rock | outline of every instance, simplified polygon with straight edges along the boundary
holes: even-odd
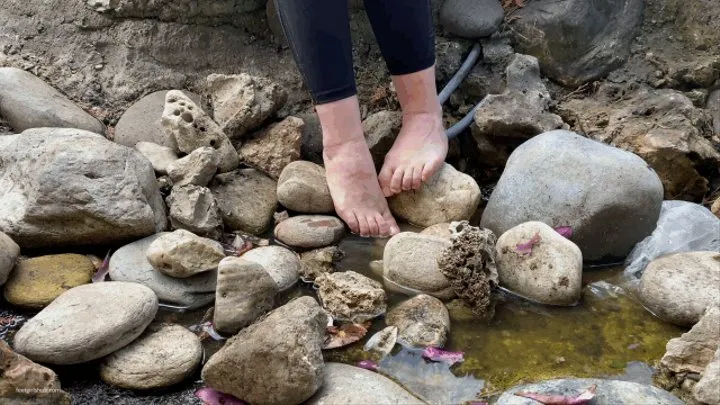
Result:
[[[405,345],[413,347],[443,347],[450,332],[450,322],[449,313],[442,301],[430,296],[422,294],[405,301],[390,311],[386,317],[386,324],[398,326],[398,340]]]
[[[420,232],[421,235],[425,235],[441,237],[449,239],[451,237],[452,233],[450,229],[450,223],[439,223],[426,228]]]
[[[145,255],[149,247],[156,239],[170,233],[158,233],[121,247],[112,254],[109,265],[110,269],[109,274],[111,279],[115,281],[124,281],[142,284],[153,290],[161,302],[193,309],[201,307],[213,301],[215,297],[217,271],[202,273],[192,277],[182,279],[166,276],[154,269]]]
[[[410,394],[399,385],[381,374],[342,363],[326,363],[324,373],[324,379],[320,390],[305,403],[309,405],[369,403],[376,404],[396,404],[419,405],[424,403]]]
[[[439,223],[470,219],[477,209],[479,205],[481,195],[479,186],[470,176],[458,171],[448,164],[444,164],[432,178],[418,190],[401,192],[388,200],[391,211],[396,215],[415,225],[426,227]]]
[[[281,222],[275,227],[274,234],[277,239],[286,244],[294,247],[307,248],[316,248],[328,246],[338,243],[345,233],[345,227],[342,221],[335,217],[319,215],[303,215],[293,217]]]
[[[302,136],[301,155],[303,159],[318,164],[323,164],[323,139],[322,130],[319,118],[313,108],[304,112],[297,114],[298,117],[303,120],[305,124],[303,130]]]
[[[581,296],[583,263],[582,252],[575,244],[544,223],[532,221],[511,228],[499,237],[496,247],[499,279],[501,285],[522,296],[544,304],[572,306],[577,303]],[[530,247],[530,254],[518,247],[532,242],[537,237],[538,242]]]
[[[177,151],[177,145],[174,138],[163,130],[161,118],[165,107],[165,101],[168,90],[163,90],[151,93],[143,97],[130,106],[121,116],[115,127],[115,131],[113,140],[118,143],[131,147],[136,147],[139,142],[148,142],[170,148],[173,152]],[[189,97],[193,102],[199,105],[201,104],[201,97],[197,94],[184,90],[183,93]]]
[[[217,269],[219,263],[225,256],[223,247],[219,242],[206,238],[200,237],[181,228],[171,233],[166,233],[160,236],[151,243],[146,252],[147,261],[158,271],[170,277],[185,278]]]
[[[4,291],[5,298],[9,303],[23,308],[40,309],[50,304],[53,300],[66,291],[77,286],[89,283],[96,268],[87,256],[76,254],[61,254],[42,256],[23,260],[18,263],[5,284]]]
[[[71,405],[70,396],[62,390],[59,378],[51,369],[35,363],[25,357],[14,352],[6,342],[0,341],[0,378],[0,397],[9,404],[22,404],[26,403],[56,405]]]
[[[261,170],[272,178],[277,180],[285,167],[290,163],[300,159],[302,132],[304,124],[299,117],[286,117],[282,122],[272,125],[266,130],[246,140],[238,150],[241,160],[245,163]]]
[[[681,337],[672,339],[666,344],[666,352],[662,358],[660,364],[661,369],[670,371],[674,373],[702,373],[706,366],[711,362],[720,342],[720,308],[716,307],[710,307],[702,317],[699,322],[695,324],[689,332],[683,334]]]
[[[338,246],[328,246],[330,247],[321,248],[301,253],[300,255],[301,265],[299,273],[302,280],[306,282],[314,281],[320,274],[335,272],[335,263],[341,260],[346,255]]]
[[[707,98],[706,108],[709,112],[712,118],[713,128],[713,133],[720,133],[720,88],[710,92]]]
[[[3,203],[0,207],[0,231],[4,232],[22,247],[38,247],[91,244],[96,245],[117,243],[161,231],[166,227],[165,210],[151,164],[136,150],[109,141],[97,134],[77,129],[37,128],[19,134],[0,137],[0,193],[3,197]]]
[[[179,151],[188,154],[201,147],[210,147],[215,149],[218,163],[218,172],[222,173],[234,170],[238,167],[239,161],[238,155],[230,141],[220,127],[207,115],[205,111],[182,92],[177,90],[167,92],[165,107],[162,114],[162,126],[166,136],[172,137],[175,141]]]
[[[444,2],[440,12],[440,22],[447,31],[454,35],[470,38],[476,38],[489,36],[498,30],[504,18],[504,11],[499,1],[495,0],[448,0]]]
[[[279,290],[276,282],[260,264],[236,257],[228,257],[221,261],[218,271],[218,282],[214,315],[214,326],[220,332],[231,334],[237,333],[241,329],[249,325],[273,308],[275,296]]]
[[[207,77],[208,91],[211,95],[215,120],[220,124],[223,131],[233,140],[240,139],[245,133],[258,128],[271,116],[284,105],[287,99],[287,95],[280,85],[262,77],[252,76],[246,74],[230,75],[213,74]]]
[[[567,0],[560,2],[553,0],[532,1],[513,13],[513,19],[509,23],[516,47],[519,52],[537,57],[545,75],[569,87],[575,87],[585,82],[600,78],[623,64],[630,54],[630,44],[637,34],[641,25],[644,2],[640,0],[603,0],[592,5],[583,0]]]
[[[695,386],[693,392],[695,399],[702,403],[706,403],[710,405],[716,405],[720,404],[720,348],[718,348],[711,362],[707,366],[703,372],[700,381]]]
[[[294,252],[280,246],[259,246],[243,254],[241,257],[248,261],[260,264],[276,283],[279,291],[287,290],[297,282],[301,265],[299,256]]]
[[[280,204],[291,210],[301,213],[319,214],[330,213],[334,213],[334,206],[327,183],[325,169],[321,166],[311,162],[305,161],[296,161],[288,164],[283,170],[279,177],[277,188],[277,198]]]
[[[707,112],[694,106],[688,98],[675,90],[665,89],[658,90],[641,87],[630,91],[618,84],[604,84],[590,97],[583,95],[582,99],[573,99],[561,104],[561,114],[569,116],[568,120],[575,122],[574,127],[591,138],[635,153],[644,159],[657,173],[663,183],[665,200],[675,199],[694,200],[702,198],[708,190],[708,180],[705,176],[710,176],[720,164],[720,151],[715,148],[710,140],[712,133],[712,120]]]
[[[642,276],[639,288],[639,297],[646,308],[659,317],[667,321],[684,326],[690,326],[696,323],[710,306],[720,306],[720,296],[717,291],[720,284],[720,252],[699,252],[678,253],[661,257],[650,262]]]
[[[189,184],[190,185],[178,186],[173,187],[171,193],[167,199],[167,204],[169,208],[169,217],[173,229],[185,229],[198,235],[214,239],[218,239],[222,233],[223,227],[223,222],[218,204],[212,192],[208,188]]]
[[[450,229],[452,233],[450,240],[451,245],[443,250],[440,257],[437,261],[440,271],[448,280],[453,291],[459,297],[471,308],[476,315],[487,320],[491,319],[494,315],[494,300],[491,292],[498,286],[498,276],[495,253],[496,236],[489,230],[472,226],[466,221],[452,223]]]
[[[165,324],[151,327],[134,342],[105,358],[100,368],[100,377],[108,384],[122,388],[134,390],[144,390],[168,387],[184,381],[196,371],[203,357],[203,349],[201,341],[196,335],[180,325]]]
[[[20,248],[11,238],[4,233],[0,231],[0,286],[2,286],[6,281],[16,263],[20,253]]]
[[[490,164],[504,165],[510,152],[510,148],[535,135],[563,127],[563,120],[557,115],[549,112],[551,97],[540,76],[540,69],[536,57],[516,53],[506,71],[507,89],[501,94],[491,94],[486,97],[484,105],[476,110],[471,130],[479,151],[478,158]]]
[[[150,142],[141,141],[135,144],[135,148],[150,161],[156,173],[167,174],[168,167],[179,158],[173,149],[169,147],[160,145]]]
[[[232,0],[226,3],[200,5],[189,0],[180,0],[172,9],[168,9],[159,4],[140,2],[119,3],[105,0],[87,0],[88,5],[95,11],[105,13],[110,12],[119,17],[154,18],[160,21],[170,21],[199,24],[213,22],[217,23],[222,21],[229,22],[243,14],[261,9],[264,4],[263,0]]]
[[[711,207],[711,212],[719,218],[720,218],[720,197],[717,197]]]
[[[441,88],[448,83],[448,82],[459,69],[464,61],[467,51],[465,42],[452,38],[437,38],[435,42],[436,66],[436,75],[438,88]]]
[[[16,132],[21,132],[31,128],[43,128],[47,127],[62,128],[75,128],[101,134],[105,133],[105,126],[92,116],[83,110],[62,94],[44,81],[30,73],[13,67],[0,67],[0,114]]]
[[[318,288],[317,293],[324,308],[334,319],[356,323],[361,323],[386,313],[386,295],[381,283],[353,271],[344,271],[335,273],[323,273],[317,276],[314,283]]]
[[[481,45],[482,56],[471,70],[466,78],[451,96],[449,101],[453,105],[460,106],[464,104],[475,105],[487,95],[503,93],[506,89],[506,70],[515,55],[509,36],[505,35],[482,39],[478,41]]]
[[[66,291],[21,327],[14,338],[14,350],[34,361],[52,364],[74,364],[86,362],[103,357],[127,345],[140,335],[154,318],[158,309],[158,298],[150,288],[136,283],[118,282],[103,282],[79,286]]]
[[[445,249],[451,246],[451,242],[444,238],[426,235],[421,235],[409,232],[402,232],[392,237],[386,244],[383,255],[383,277],[387,288],[404,290],[411,295],[418,293],[424,293],[445,300],[455,296],[449,281],[442,273],[437,263]]]
[[[305,296],[291,301],[287,304],[273,311],[260,321],[242,330],[228,341],[218,352],[211,357],[203,368],[201,377],[207,385],[253,404],[261,405],[300,404],[311,396],[322,384],[324,364],[322,354],[322,347],[327,320],[327,316],[313,298]]]
[[[543,381],[539,383],[517,386],[505,392],[497,401],[496,405],[534,405],[539,403],[531,399],[513,395],[517,392],[529,392],[552,395],[559,395],[576,396],[593,385],[597,385],[596,396],[591,402],[598,405],[628,405],[645,404],[668,405],[682,405],[684,402],[665,391],[654,386],[625,381],[583,378],[574,378]]]
[[[168,165],[167,169],[167,173],[175,186],[180,186],[188,184],[192,184],[204,187],[208,184],[217,171],[218,165],[218,160],[214,149],[209,147],[203,147],[193,151],[188,155],[175,161]]]
[[[381,110],[370,115],[362,122],[363,132],[365,135],[365,139],[376,166],[381,166],[384,160],[385,156],[390,150],[402,126],[402,113],[398,111]]]
[[[276,197],[277,183],[259,171],[252,169],[241,169],[234,172],[215,176],[209,187],[217,197],[223,219],[226,225],[234,230],[239,230],[256,235],[260,235],[268,230],[274,213],[277,207],[277,201]]]
[[[651,233],[659,217],[663,192],[661,183],[656,174],[636,155],[587,139],[568,131],[558,130],[536,136],[524,143],[512,153],[482,215],[481,226],[501,235],[509,229],[524,222],[533,221],[543,222],[553,227],[568,226],[573,227],[573,240],[580,248],[585,260],[593,261],[625,257],[635,244]]]

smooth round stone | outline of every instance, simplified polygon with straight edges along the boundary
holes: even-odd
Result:
[[[306,402],[307,405],[352,404],[392,404],[417,405],[425,403],[412,395],[396,383],[378,373],[341,363],[325,363],[323,384],[313,397]]]
[[[5,285],[4,294],[7,301],[14,305],[25,308],[38,309],[45,307],[61,294],[74,287],[89,283],[95,270],[93,263],[87,256],[76,254],[62,254],[58,255],[50,255],[27,259],[18,263]]]
[[[277,199],[282,205],[291,210],[302,213],[317,214],[330,213],[334,212],[334,206],[327,183],[325,170],[321,165],[306,161],[295,161],[285,166],[278,180],[277,193]]]
[[[105,358],[100,369],[100,376],[106,383],[123,388],[137,390],[143,390],[167,387],[182,382],[192,374],[200,364],[203,356],[203,348],[200,340],[196,335],[180,325],[160,325],[149,327],[145,333],[129,345]]]
[[[450,239],[452,233],[450,230],[450,223],[440,223],[428,227],[424,229],[420,232],[421,235],[425,235],[436,236],[445,238]]]
[[[276,283],[281,292],[291,287],[298,281],[301,264],[300,260],[297,254],[281,246],[262,246],[253,249],[242,255],[243,259],[260,264]]]
[[[162,235],[151,243],[146,252],[146,257],[155,269],[168,276],[179,278],[187,278],[205,272],[217,269],[219,263],[225,256],[223,246],[215,240],[201,237],[183,229],[179,229],[171,233]]]
[[[137,338],[153,320],[158,310],[158,298],[150,288],[136,283],[116,282],[102,282],[75,287],[65,292],[21,327],[14,339],[14,350],[36,362],[55,364],[74,364],[86,362],[103,357],[125,346]]]
[[[387,313],[386,324],[398,326],[398,341],[413,347],[443,347],[450,332],[450,318],[448,310],[440,300],[428,295],[422,294],[405,301]]]
[[[336,217],[317,215],[303,215],[290,218],[278,224],[275,228],[274,234],[277,239],[286,244],[294,247],[307,248],[316,248],[328,246],[338,243],[345,233],[345,227],[342,221]]]

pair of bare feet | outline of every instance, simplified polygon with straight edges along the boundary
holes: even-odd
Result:
[[[437,97],[434,67],[422,71],[392,78],[402,110],[403,119],[402,128],[392,148],[386,157],[379,175],[377,173],[363,133],[357,96],[316,106],[323,132],[324,159],[329,187],[336,211],[354,233],[367,237],[386,237],[399,233],[399,228],[389,209],[386,198],[407,190],[417,190],[441,167],[447,154],[448,142],[442,123],[442,111]]]

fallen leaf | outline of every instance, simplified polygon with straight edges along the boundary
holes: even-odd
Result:
[[[369,324],[357,324],[349,323],[336,327],[331,325],[326,328],[326,335],[323,349],[333,349],[349,345],[360,340],[366,335]]]
[[[561,235],[567,238],[571,238],[573,234],[573,228],[569,226],[561,226],[554,228],[554,230]]]
[[[109,265],[110,255],[111,251],[108,251],[103,261],[92,276],[92,283],[96,283],[104,281],[109,271]]]
[[[464,361],[464,352],[457,352],[447,351],[440,348],[434,347],[428,347],[422,352],[422,357],[434,361],[445,362],[451,366],[457,363]]]
[[[519,244],[516,245],[516,252],[520,254],[527,255],[531,255],[533,247],[540,242],[541,239],[538,231],[528,242]]]
[[[364,351],[373,351],[382,355],[383,357],[388,355],[391,352],[395,345],[397,340],[398,330],[397,326],[389,326],[376,333],[368,340],[364,346]]]
[[[206,387],[198,389],[195,393],[195,396],[203,401],[205,405],[247,405],[247,403],[233,396],[221,392],[211,388]]]
[[[379,367],[378,364],[371,360],[363,360],[357,363],[358,367],[373,371],[377,371],[378,367]]]
[[[203,334],[212,338],[217,341],[227,340],[216,331],[212,322],[208,321],[209,322],[204,322],[200,324],[190,326],[189,330],[196,333],[200,332],[199,335],[203,341]]]
[[[536,393],[520,392],[515,393],[514,395],[532,399],[545,405],[581,405],[588,404],[595,396],[597,386],[593,385],[582,393],[576,396],[554,395],[549,395]]]

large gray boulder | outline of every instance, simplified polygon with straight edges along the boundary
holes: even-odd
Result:
[[[65,245],[110,244],[145,236],[166,229],[165,209],[152,166],[138,151],[112,142],[95,133],[75,129],[53,128],[29,129],[21,134],[0,137],[0,193],[3,197],[0,206],[0,230],[8,234],[22,247],[36,247]]]
[[[573,229],[572,239],[580,248],[586,261],[594,261],[625,257],[634,245],[652,232],[658,220],[663,196],[663,189],[659,178],[642,159],[633,154],[580,136],[569,131],[557,130],[538,135],[523,144],[512,153],[483,213],[481,226],[490,229],[498,235],[519,224],[531,221],[544,222],[552,227],[569,226]]]
[[[8,67],[0,67],[0,114],[17,133],[30,128],[52,127],[81,129],[104,135],[105,130],[104,125],[51,86],[32,74],[16,68]]]

